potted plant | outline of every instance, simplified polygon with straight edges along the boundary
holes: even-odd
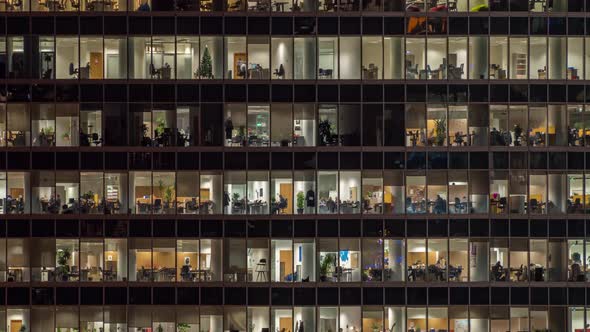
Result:
[[[69,277],[70,268],[68,264],[68,261],[71,257],[71,253],[69,249],[67,248],[63,248],[65,249],[59,249],[57,252],[57,261],[58,265],[55,270],[57,276],[63,281],[67,281]]]
[[[373,322],[371,328],[373,332],[380,332],[382,328],[377,322]]]
[[[446,120],[444,119],[435,119],[434,122],[435,126],[434,130],[435,134],[434,142],[436,146],[443,146],[446,138]]]
[[[173,186],[169,186],[165,188],[164,193],[164,206],[166,209],[170,209],[173,208],[173,204],[170,204],[173,202],[174,196]]]
[[[319,124],[319,129],[320,143],[323,145],[332,145],[333,143],[333,135],[330,121],[326,119],[327,120],[320,121]]]
[[[21,325],[20,330],[19,328],[19,332],[26,332],[26,326],[25,325]]]
[[[164,332],[164,330],[161,324],[158,324],[157,328],[156,329],[157,332]]]
[[[177,331],[180,332],[188,332],[191,326],[189,324],[185,323],[178,323],[177,326]]]
[[[323,258],[320,263],[320,281],[324,282],[327,281],[328,274],[330,271],[331,267],[335,265],[336,259],[336,255],[331,253],[330,254],[326,254]]]
[[[297,213],[299,214],[303,214],[304,210],[305,200],[305,195],[302,190],[297,193],[296,200],[297,198]]]

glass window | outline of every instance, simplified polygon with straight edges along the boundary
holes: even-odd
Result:
[[[522,239],[512,239],[510,242],[510,280],[516,282],[521,282],[529,280],[528,269],[528,257],[529,245],[526,240]]]
[[[198,68],[199,77],[202,79],[212,79],[216,78],[219,79],[223,77],[223,44],[222,37],[216,36],[201,36],[200,41],[200,62]],[[202,2],[201,6],[203,6]]]
[[[151,47],[146,49],[146,58],[149,58],[149,54],[151,51],[151,61],[148,66],[147,71],[151,79],[175,79],[175,62],[176,54],[174,37],[157,37],[153,37],[151,43]]]
[[[106,238],[104,244],[105,251],[104,254],[105,263],[103,271],[104,281],[127,281],[127,239],[110,239]]]
[[[185,214],[198,214],[200,205],[199,198],[199,172],[178,172],[177,175],[178,195],[176,198],[178,213]]]
[[[442,106],[428,106],[427,111],[427,128],[428,138],[427,136],[429,146],[447,146],[447,111],[446,107]]]
[[[301,120],[297,121],[293,121],[293,114],[291,104],[272,104],[271,123],[271,146],[292,146],[295,135],[293,125],[298,126],[297,132],[301,132]]]
[[[491,270],[491,281],[507,281],[510,271],[508,263],[508,243],[507,239],[493,238],[490,241],[490,258],[489,262],[491,265],[490,272]],[[523,258],[521,253],[519,258]],[[526,255],[524,258],[526,259]]]
[[[269,282],[269,255],[268,240],[264,239],[247,239],[247,259],[248,277],[247,281],[260,282]]]
[[[566,79],[567,59],[568,58],[567,51],[567,45],[565,37],[549,37],[549,55],[548,59],[549,67],[549,79]],[[531,43],[531,52],[537,51],[532,48],[532,44]]]
[[[426,109],[425,105],[421,104],[410,104],[406,106],[405,116],[406,130],[406,146],[426,146],[427,142],[426,131]],[[446,113],[445,115],[443,111],[444,118],[446,118]],[[434,120],[431,120],[432,124],[434,124]],[[442,113],[439,110],[438,114]]]
[[[338,111],[336,105],[319,105],[319,111],[318,109],[319,117],[318,129],[319,143],[320,146],[326,146],[339,145],[338,126]]]
[[[197,134],[199,126],[199,106],[195,105],[187,105],[185,106],[177,106],[176,111],[176,125],[177,129],[176,136],[176,146],[185,147],[198,144],[198,138]]]
[[[30,195],[29,188],[30,184],[29,179],[29,174],[24,172],[8,172],[7,181],[7,194],[6,198],[7,214],[20,214],[29,213]]]
[[[428,47],[427,57],[426,78],[435,80],[446,79],[447,77],[447,70],[451,63],[447,57],[447,38],[427,38],[427,49]],[[455,53],[455,55],[451,61],[457,61],[457,57]],[[459,72],[454,70],[453,74],[457,74]]]
[[[154,281],[168,282],[172,282],[176,280],[177,271],[175,266],[176,262],[174,255],[176,248],[176,244],[174,239],[154,239],[152,245],[152,262],[154,269],[152,273]]]
[[[226,171],[224,177],[224,204],[225,214],[246,214],[247,207],[246,182],[246,172],[238,171]]]
[[[444,308],[436,307],[429,307],[428,310],[428,327],[431,331],[432,329],[439,330],[444,330],[448,328],[448,309],[443,307]]]
[[[318,37],[318,47],[319,51],[318,60],[318,79],[334,79],[338,78],[338,62],[339,64],[338,57],[339,52],[338,49],[338,37]],[[344,53],[340,56],[344,58]],[[350,47],[350,43],[346,45]],[[351,65],[348,62],[347,65]]]
[[[79,245],[78,240],[68,239],[57,239],[55,245],[56,258],[55,279],[57,281],[79,281],[81,271],[79,263]]]
[[[8,146],[19,147],[29,146],[31,137],[30,120],[30,109],[28,104],[7,104],[7,138]]]
[[[528,67],[527,63],[528,55],[528,38],[510,38],[510,79],[526,79],[528,76]],[[532,44],[537,50],[539,57],[535,57],[535,62],[530,65],[531,70],[537,73],[530,78],[539,78],[546,79],[546,39],[538,37],[532,37],[531,40]],[[538,77],[542,74],[538,70],[543,70],[542,75],[544,76]]]
[[[249,171],[248,176],[247,190],[248,196],[247,203],[248,214],[269,214],[269,191],[268,172],[264,171]]]
[[[427,79],[428,72],[426,70],[426,63],[425,38],[406,38],[405,66],[406,70],[406,79]]]
[[[247,133],[246,133],[248,145],[249,146],[265,147],[269,145],[270,137],[270,107],[267,105],[248,105],[247,124]]]
[[[200,244],[199,275],[200,281],[222,281],[222,240],[218,239],[201,239]]]
[[[363,238],[362,241],[362,281],[382,281],[383,275],[383,239],[373,239]]]
[[[176,59],[177,79],[198,79],[199,77],[198,69],[199,63],[199,37],[187,36],[178,36],[176,50]],[[181,2],[180,0],[176,2]]]
[[[381,36],[364,36],[362,39],[362,79],[367,80],[373,80],[382,78],[383,70],[383,41]]]
[[[70,79],[74,78],[83,79],[90,79],[90,68],[88,64],[79,64],[79,42],[78,37],[60,37],[56,39],[56,79]]]
[[[316,250],[315,239],[295,239],[293,245],[294,243],[294,281],[299,282],[316,282],[316,274],[315,270],[316,262],[315,254]]]
[[[381,171],[370,171],[366,170],[368,171],[363,171],[362,187],[363,213],[375,214],[379,214],[383,213],[383,179]]]
[[[103,41],[103,37],[82,37],[80,40],[80,61],[81,67],[87,68],[88,72],[87,78],[82,75],[78,78],[85,79],[102,79],[104,76],[104,62]]]
[[[129,239],[129,254],[128,254],[130,266],[129,267],[129,281],[147,282],[154,281],[153,277],[152,260],[152,246],[151,239]]]
[[[41,146],[46,147],[55,145],[56,132],[55,125],[55,104],[39,104],[37,105],[32,105],[32,112],[31,116],[32,120],[31,125],[33,134],[32,141],[32,146]]]
[[[123,79],[127,78],[127,38],[123,37],[109,37],[104,39],[104,53],[107,59],[103,59],[104,63],[104,77],[108,79]],[[119,0],[120,2],[124,2],[124,0]]]
[[[292,240],[281,240],[273,239],[271,242],[271,261],[270,265],[271,281],[276,282],[291,282],[297,280],[297,271],[293,271],[293,245]]]
[[[224,240],[224,244],[223,257],[224,267],[223,271],[224,275],[224,281],[229,282],[247,282],[246,239],[231,238]]]
[[[507,58],[508,50],[508,39],[505,37],[490,37],[490,60],[489,79],[507,79],[508,57]],[[521,68],[520,74],[522,74],[522,65]],[[518,57],[522,57],[522,53],[521,55]],[[526,58],[526,53],[524,57]],[[512,78],[514,76],[509,76]],[[479,45],[480,47],[483,45]],[[526,70],[524,73],[526,74]]]
[[[469,79],[488,79],[488,70],[492,71],[493,69],[488,63],[493,63],[488,61],[488,38],[481,36],[469,36]],[[500,45],[495,50],[496,52],[500,51],[500,53],[496,53],[495,59],[501,58],[503,52]],[[494,75],[498,74],[499,67],[494,70]],[[482,2],[486,0],[474,0]],[[498,39],[492,40],[498,42]],[[499,78],[498,76],[493,78]],[[482,3],[481,5],[486,5]],[[505,70],[504,75],[505,77]]]
[[[271,43],[272,52],[271,53],[271,57],[272,79],[293,79],[293,38],[272,38]],[[298,40],[297,46],[305,46],[304,40]],[[276,8],[280,8],[282,6],[277,5],[280,1],[272,0]],[[249,51],[250,53],[258,48],[250,46]],[[290,7],[290,2],[282,2],[284,7],[285,4]],[[301,55],[295,58],[301,62]]]
[[[261,79],[266,80],[270,79],[271,74],[270,69],[270,64],[269,47],[270,41],[268,37],[260,36],[250,36],[248,39],[248,46],[247,44],[248,53],[247,57],[248,61],[248,78],[253,79]],[[259,0],[254,2],[256,7],[261,6],[268,8],[268,3],[262,3],[269,0]]]
[[[338,126],[341,146],[357,146],[361,145],[361,110],[360,105],[340,105],[338,114],[339,116]]]
[[[80,131],[78,140],[80,146],[102,146],[102,114],[101,105],[91,104],[80,104]],[[72,138],[77,134],[73,133]]]
[[[405,200],[404,177],[402,171],[395,171],[385,170],[383,176],[384,188],[383,197],[383,201],[384,213],[389,214],[403,214],[405,211],[404,204]]]
[[[426,308],[407,308],[407,326],[408,330],[416,330],[414,331],[422,330],[427,331],[426,314]]]
[[[176,278],[180,281],[185,282],[191,282],[200,280],[200,265],[199,261],[200,257],[199,246],[199,240],[194,240],[182,239],[176,241],[176,265],[178,266]]]
[[[247,123],[247,110],[246,105],[236,104],[225,104],[225,112],[224,129],[225,133],[224,137],[226,146],[242,146],[246,144],[248,133],[246,129]],[[253,113],[254,129],[255,127],[256,121],[253,108]],[[257,107],[255,111],[261,111]]]
[[[449,145],[454,146],[470,146],[474,145],[474,141],[477,142],[475,130],[473,130],[473,136],[472,133],[471,128],[468,128],[468,117],[467,106],[449,106],[448,119],[448,139]]]
[[[130,79],[144,79],[152,77],[151,72],[146,71],[153,65],[150,48],[151,44],[151,37],[129,37],[127,45],[128,46],[129,62],[128,66],[129,76]],[[117,57],[119,65],[119,72],[121,73],[122,69],[120,65],[120,61],[123,61],[123,54],[120,50]],[[116,68],[118,66],[112,65]],[[140,0],[145,1],[147,0]]]
[[[200,179],[199,202],[200,200],[199,209],[201,214],[222,214],[222,208],[227,211],[230,201],[229,193],[225,192],[222,192],[223,179],[221,174],[210,172],[201,172]]]
[[[247,52],[246,37],[225,37],[226,60],[225,67],[227,71],[225,75],[225,79],[244,79],[248,77],[248,65]]]
[[[401,37],[385,36],[383,42],[384,49],[383,70],[385,79],[403,79],[404,65],[404,38]]]
[[[88,239],[86,240],[82,240],[80,244],[80,281],[102,281],[103,277],[102,273],[104,268],[102,258],[104,249],[102,240],[96,239],[92,240]]]
[[[274,171],[271,175],[271,196],[270,200],[271,204],[271,214],[293,214],[293,206],[296,206],[297,214],[301,214],[304,212],[305,204],[305,194],[297,195],[296,200],[293,199],[293,184],[292,173],[289,171]]]
[[[129,175],[131,196],[129,204],[132,208],[132,213],[137,214],[149,214],[152,209],[153,198],[152,187],[152,176],[151,172],[130,172]]]
[[[340,171],[339,192],[338,201],[340,209],[340,213],[345,214],[359,214],[361,211],[361,194],[360,190],[362,190],[361,186],[360,171]],[[320,189],[321,187],[321,181],[320,183]]]
[[[294,66],[293,79],[316,79],[316,38],[308,37],[298,37],[294,39]],[[326,66],[330,64],[329,58],[324,57]],[[328,76],[326,72],[325,78],[332,78],[332,73]],[[316,1],[314,0],[310,1],[306,0],[304,4]],[[284,76],[289,78],[288,70]],[[325,69],[329,71],[334,69]],[[280,72],[280,64],[279,66],[279,74]],[[286,67],[287,71],[290,67]]]
[[[330,214],[337,213],[338,209],[339,196],[338,193],[338,171],[318,171],[317,175],[318,177],[318,213],[323,214]]]
[[[489,253],[491,252],[489,248],[489,242],[486,240],[473,240],[469,242],[469,281],[489,281],[490,269]],[[451,240],[451,252],[460,249],[463,243],[462,240]],[[502,277],[501,264],[495,271],[492,267],[493,274],[492,275],[493,280],[497,280]],[[464,270],[462,273],[461,280],[465,280],[466,274]],[[497,255],[493,258],[497,258],[498,249],[494,253]],[[451,256],[451,264],[453,264],[453,256]],[[497,264],[495,260],[492,264]]]
[[[79,146],[79,129],[78,125],[79,117],[78,104],[57,104],[55,111],[55,146]]]
[[[314,171],[295,171],[293,175],[294,183],[294,192],[296,196],[297,202],[297,213],[300,214],[300,209],[302,209],[301,213],[306,214],[311,214],[315,213],[316,202],[315,177]],[[300,208],[300,201],[302,197],[304,200],[303,208]],[[325,211],[328,212],[327,206]]]
[[[175,135],[176,131],[176,108],[172,105],[154,105],[154,109],[152,110],[151,123],[148,127],[153,129],[153,136],[152,145],[157,147],[170,146],[174,146]]]

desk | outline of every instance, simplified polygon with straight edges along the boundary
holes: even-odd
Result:
[[[289,2],[273,2],[273,4],[275,7],[275,11],[280,12],[284,12],[284,8],[286,4],[289,4]]]

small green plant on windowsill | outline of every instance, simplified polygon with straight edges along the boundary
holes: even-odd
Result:
[[[299,191],[296,197],[297,201],[296,206],[297,204],[297,213],[299,214],[303,214],[304,210],[305,200],[305,194],[302,192],[304,191]]]

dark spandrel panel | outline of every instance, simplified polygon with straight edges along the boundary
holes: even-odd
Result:
[[[470,85],[469,88],[469,101],[474,102],[486,102],[489,100],[488,85]]]
[[[111,170],[122,170],[127,169],[127,154],[123,152],[106,152],[105,155],[105,168]]]
[[[304,306],[302,305],[312,306],[316,304],[316,289],[314,288],[295,288],[293,289],[294,297],[294,305],[297,306]]]
[[[245,221],[241,220],[233,220],[229,221],[227,220],[225,221],[224,222],[224,236],[227,237],[246,237],[247,233],[247,225]]]
[[[76,287],[57,287],[56,290],[55,303],[57,305],[77,305],[79,296],[78,291],[80,290]]]
[[[79,223],[78,220],[56,220],[56,236],[59,237],[76,237],[80,235],[79,227]]]
[[[248,101],[252,103],[253,102],[268,102],[270,97],[270,88],[268,85],[252,84],[248,86]]]
[[[552,35],[565,35],[566,33],[567,28],[566,23],[566,18],[562,17],[550,17],[548,18],[549,24],[549,34]]]
[[[469,33],[473,35],[487,35],[490,30],[490,26],[492,27],[491,32],[493,35],[495,27],[494,21],[492,19],[492,24],[489,24],[488,17],[469,17]],[[506,31],[508,25],[506,21]]]
[[[151,288],[149,287],[131,287],[128,289],[129,299],[129,304],[134,305],[147,305],[151,304]]]
[[[246,17],[225,17],[224,20],[224,32],[225,34],[236,35],[243,35],[247,33],[247,24]]]
[[[55,165],[57,170],[75,170],[79,169],[79,154],[76,152],[56,152],[56,161]]]
[[[510,168],[513,169],[526,169],[528,165],[528,156],[526,152],[510,152]]]
[[[508,220],[506,219],[492,219],[490,222],[491,236],[494,237],[508,237],[509,235],[509,227],[510,225]]]
[[[247,92],[246,85],[232,84],[234,85],[226,85],[225,88],[225,100],[229,102],[246,102],[247,98]]]
[[[153,220],[152,225],[153,223],[153,235],[156,237],[175,237],[176,235],[176,228],[175,221],[173,220]]]
[[[127,87],[126,85],[114,84],[106,84],[108,85],[104,85],[105,93],[105,101],[108,102],[123,102],[127,101]]]
[[[223,17],[211,17],[205,16],[201,17],[200,24],[200,28],[201,34],[206,35],[218,35],[223,33]]]
[[[491,304],[494,305],[509,305],[510,303],[510,288],[506,287],[492,287],[490,291],[491,297],[490,295]]]
[[[357,152],[341,152],[340,155],[340,169],[343,170],[347,170],[360,169],[361,167],[361,154]]]
[[[46,287],[40,288],[42,287],[31,288],[31,297],[33,305],[55,305],[54,291],[52,288]],[[77,300],[75,303],[65,303],[68,304],[77,304]],[[77,291],[77,288],[73,288],[74,291]],[[50,313],[49,311],[46,313]]]
[[[360,17],[340,17],[340,34],[343,35],[357,35],[361,34],[361,22]]]
[[[549,96],[549,102],[561,102],[559,103],[566,102],[567,97],[566,86],[567,85],[549,85],[549,90],[548,88]]]
[[[548,290],[548,288],[542,287],[536,287],[530,291],[530,297],[531,305],[547,305],[549,301]],[[580,292],[583,297],[584,293]]]
[[[548,158],[549,164],[549,169],[567,169],[567,153],[565,152],[549,152],[549,160]]]
[[[469,291],[470,289],[466,287],[450,287],[449,290],[449,303],[452,305],[468,305],[469,303]]]
[[[444,219],[429,219],[428,222],[428,236],[431,237],[448,237],[448,220]]]
[[[152,225],[150,221],[151,220],[132,220],[134,221],[129,221],[129,236],[132,237],[151,237],[152,235]]]
[[[151,30],[151,18],[144,16],[131,16],[128,21],[129,23],[129,34],[134,35],[151,35],[152,31]]]
[[[545,152],[529,152],[529,160],[530,168],[533,169],[546,169],[547,167],[547,153]]]
[[[176,303],[176,300],[175,295],[176,291],[174,287],[155,287],[152,289],[153,293],[153,304],[156,305],[171,305]]]
[[[379,17],[363,17],[362,24],[362,33],[365,35],[381,35],[383,32],[383,18]]]
[[[318,168],[321,169],[338,169],[338,160],[339,160],[337,152],[322,152],[318,153]],[[296,156],[297,158],[297,153]]]
[[[34,237],[55,237],[55,224],[54,220],[33,220],[31,223],[31,235]]]
[[[151,85],[147,84],[135,84],[133,85],[129,85],[129,100],[132,102],[148,102],[152,100],[152,92]]]
[[[448,288],[446,287],[432,287],[428,289],[428,304],[431,305],[447,305],[448,303]]]
[[[496,169],[508,169],[509,167],[509,153],[507,152],[493,152],[491,153],[492,163],[491,168]]]
[[[339,28],[338,18],[336,17],[319,17],[318,20],[318,34],[321,35],[337,35],[339,31],[338,26]]]
[[[469,19],[466,17],[450,17],[448,18],[449,22],[449,35],[466,35],[470,32],[468,30],[469,28]],[[474,34],[476,33],[471,33]]]
[[[177,295],[177,304],[180,305],[198,305],[199,303],[199,288],[197,287],[179,287],[176,289]]]
[[[177,166],[178,170],[198,170],[199,168],[199,153],[197,152],[179,152],[176,154],[177,162]]]
[[[315,237],[316,235],[316,224],[315,220],[297,220],[295,221],[294,222],[294,236],[303,238],[308,237]]]
[[[270,18],[268,17],[249,17],[248,20],[248,34],[253,35],[268,35],[270,32]]]
[[[585,237],[585,221],[583,220],[574,219],[572,220],[568,220],[567,227],[567,233],[568,237],[574,237],[581,238]]]
[[[10,17],[6,18],[7,22],[7,34],[12,35],[10,34],[17,35],[24,35],[29,33],[29,18],[27,17],[20,17],[8,16]]]
[[[80,35],[103,35],[103,20],[102,16],[80,16]]]
[[[427,225],[426,220],[418,220],[410,219],[406,221],[407,229],[407,236],[410,237],[425,237],[427,234]]]
[[[342,219],[344,220],[340,220],[340,237],[351,237],[356,238],[361,237],[361,224],[360,220],[352,220]]]
[[[334,287],[323,287],[321,288],[317,288],[317,305],[338,305],[339,303],[339,289]]]
[[[531,17],[529,22],[530,26],[530,31],[531,35],[543,35],[547,34],[548,29],[547,28],[547,18],[543,17]]]
[[[154,35],[174,35],[175,33],[175,21],[174,17],[154,17],[152,19],[152,23],[153,25],[152,30]]]
[[[584,102],[585,93],[583,85],[568,85],[567,90],[568,92],[567,101],[571,103],[580,103]]]
[[[6,293],[7,305],[29,305],[30,301],[29,300],[29,287],[10,287],[6,289]]]
[[[471,287],[470,290],[470,304],[473,305],[488,305],[490,301],[490,289],[487,287]]]
[[[270,228],[269,230],[270,222],[271,221],[265,220],[249,220],[247,221],[246,222],[247,232],[247,236],[249,237],[262,238],[269,237],[270,233]]]
[[[53,85],[44,85],[38,84],[40,85],[34,85],[30,88],[32,93],[31,100],[34,102],[51,102],[55,100],[55,86]]]
[[[225,162],[224,169],[229,170],[245,170],[247,167],[247,154],[244,152],[228,152],[226,153],[225,154]]]
[[[568,288],[568,305],[585,305],[585,295],[583,291],[582,292],[580,288]],[[533,290],[531,293],[531,297],[534,292]]]
[[[133,170],[150,170],[152,167],[152,155],[151,153],[143,152],[131,152],[128,154],[129,160],[129,168]]]
[[[275,306],[279,306],[283,305],[287,306],[291,306],[293,302],[293,298],[292,289],[290,288],[272,288],[271,291],[271,305]]]
[[[475,237],[484,237],[489,235],[489,220],[485,219],[470,219],[469,223],[470,231],[470,236]]]
[[[193,17],[195,16],[188,17],[178,16],[176,19],[176,33],[180,35],[199,35],[199,17]]]
[[[103,221],[101,220],[80,220],[80,233],[82,237],[100,237],[104,236]]]
[[[31,155],[32,162],[32,166],[34,169],[45,170],[54,169],[55,165],[55,154],[52,152],[36,152]]]
[[[553,287],[549,288],[549,304],[552,305],[566,305],[567,303],[567,288],[557,287]]]
[[[175,92],[175,86],[171,84],[156,84],[158,85],[153,85],[152,88],[153,94],[152,99],[154,103],[159,102],[174,102],[176,97]]]
[[[105,305],[122,305],[127,304],[127,288],[123,287],[105,287],[104,291],[105,297]]]
[[[360,102],[361,100],[361,86],[359,85],[351,85],[347,84],[349,85],[340,85],[340,102]]]
[[[80,102],[101,102],[103,99],[103,85],[95,84],[81,84],[80,87]]]
[[[549,223],[549,237],[564,237],[566,236],[567,228],[567,224],[561,220],[549,220],[548,225]]]
[[[30,235],[30,221],[28,220],[8,220],[7,222],[6,229],[7,229],[6,233],[7,237],[29,237]]]
[[[294,17],[294,33],[297,35],[307,35],[316,33],[316,17]],[[329,18],[337,29],[338,24],[338,20],[334,18]],[[329,20],[326,22],[321,22],[322,25],[328,24],[328,26],[330,22]]]
[[[405,305],[406,303],[406,292],[405,288],[401,287],[386,287],[384,290],[385,297],[385,301],[384,301],[386,305]]]
[[[103,305],[103,287],[82,287],[80,290],[80,305]]]
[[[528,237],[529,235],[529,229],[528,220],[515,219],[511,219],[509,225],[510,223],[510,236],[513,237]]]
[[[289,35],[293,34],[293,18],[289,17],[272,17],[271,20],[271,33],[274,35]]]
[[[108,237],[126,237],[128,234],[128,221],[126,220],[106,220],[105,223],[105,236]]]
[[[362,303],[362,296],[361,289],[359,288],[347,287],[343,287],[341,288],[340,289],[340,305],[361,305]]]
[[[153,170],[176,170],[176,154],[173,152],[157,152],[153,154]]]
[[[362,91],[363,97],[362,95],[363,102],[382,102],[383,100],[383,86],[381,85],[365,85],[362,87]]]
[[[392,237],[405,237],[406,235],[406,225],[404,220],[402,219],[391,219],[389,220],[385,220],[384,225],[384,230],[385,236]]]
[[[55,28],[55,24],[54,17],[49,17],[45,16],[43,17],[35,17],[31,18],[31,26],[33,34],[42,35],[53,35]]]
[[[384,34],[387,35],[401,35],[404,33],[405,27],[404,22],[404,18],[402,17],[385,17],[384,20]]]
[[[248,305],[269,305],[270,303],[270,292],[269,288],[265,287],[249,287],[248,290]]]
[[[469,161],[469,168],[472,169],[488,169],[489,167],[488,155],[490,155],[486,152],[470,152],[469,155],[470,160]]]
[[[339,90],[337,85],[319,85],[317,86],[318,96],[318,102],[338,102],[339,98]]]
[[[338,237],[339,233],[339,231],[338,220],[318,220],[317,223],[317,232],[319,237]],[[296,223],[296,230],[297,228],[297,220]]]
[[[406,289],[407,297],[407,304],[410,305],[426,305],[427,303],[428,296],[427,295],[427,288],[421,287],[411,287],[413,288],[408,288]]]
[[[548,231],[547,220],[539,220],[533,219],[535,220],[530,220],[529,226],[530,228],[530,236],[533,237],[545,237],[548,235]],[[584,236],[582,231],[582,237]]]
[[[123,35],[127,34],[127,16],[104,16],[104,31],[105,35]]]
[[[584,27],[584,18],[580,17],[569,17],[568,20],[568,35],[584,35],[585,28]],[[581,3],[581,1],[580,1],[576,1],[574,2]]]
[[[276,84],[271,86],[271,100],[274,102],[292,102],[293,100],[293,86],[291,85]]]
[[[272,220],[270,225],[271,227],[271,237],[276,238],[288,238],[293,236],[293,221],[289,220]],[[303,222],[298,220],[297,223],[299,224]],[[315,232],[314,233],[315,236]]]
[[[288,170],[292,169],[293,159],[293,154],[289,152],[273,152],[271,155],[271,161],[272,169],[275,170]]]
[[[316,87],[313,85],[295,85],[294,88],[294,102],[315,102],[316,100]]]

